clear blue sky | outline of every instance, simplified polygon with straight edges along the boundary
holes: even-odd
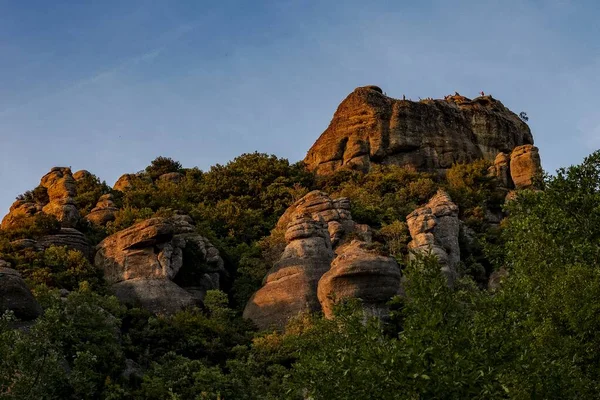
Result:
[[[377,84],[392,97],[440,97],[456,91],[471,97],[484,89],[517,113],[526,110],[546,171],[577,162],[600,146],[600,4],[596,1],[541,0],[533,1],[299,1],[291,0],[262,1],[58,1],[0,0],[0,214],[4,213],[18,193],[35,187],[43,174],[56,165],[89,170],[111,185],[122,173],[139,171],[159,154],[179,160],[185,166],[206,169],[214,163],[223,163],[244,152],[270,152],[294,161],[302,159],[309,147],[326,127],[339,102],[358,85]]]

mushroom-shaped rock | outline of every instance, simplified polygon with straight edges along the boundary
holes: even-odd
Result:
[[[322,276],[318,285],[318,297],[325,316],[329,318],[333,316],[333,307],[336,301],[352,298],[359,298],[366,313],[371,316],[384,317],[388,315],[389,310],[386,304],[393,296],[401,293],[401,275],[399,266],[394,258],[378,254],[370,249],[367,243],[354,240],[350,243],[342,246],[338,250],[338,255],[332,262],[331,269]]]
[[[16,317],[23,320],[31,320],[37,318],[42,312],[40,305],[33,296],[21,276],[19,272],[11,268],[8,268],[9,264],[0,259],[0,315],[8,310],[13,311]]]
[[[224,264],[217,249],[205,238],[197,233],[190,217],[185,215],[176,215],[168,218],[153,218],[143,221],[104,239],[97,247],[94,265],[104,271],[105,278],[113,287],[117,296],[128,304],[134,297],[141,305],[148,304],[151,311],[160,309],[166,312],[194,300],[203,297],[203,293],[197,293],[199,289],[219,287],[220,276],[225,275]],[[180,299],[171,304],[168,292]],[[140,288],[151,288],[147,295]],[[192,295],[185,289],[189,287],[196,293]],[[207,279],[211,279],[211,285],[206,284]],[[148,283],[149,280],[162,281]],[[165,296],[157,296],[165,292]]]
[[[40,185],[47,189],[50,202],[44,206],[42,210],[47,214],[54,215],[60,221],[62,226],[67,227],[74,227],[78,221],[80,216],[75,204],[74,199],[76,195],[76,182],[72,175],[70,168],[56,167],[43,177],[42,177]]]
[[[261,329],[274,328],[283,329],[288,320],[300,313],[308,311],[312,312],[320,310],[320,306],[317,296],[317,288],[320,277],[329,269],[333,254],[329,235],[325,222],[313,219],[310,215],[297,215],[289,224],[285,234],[287,245],[280,259],[268,273],[261,288],[251,297],[244,310],[244,317],[250,319]]]
[[[515,187],[518,189],[524,189],[531,188],[534,184],[534,179],[542,173],[541,164],[538,148],[531,145],[525,145],[515,148],[512,152],[510,158],[510,174]]]
[[[455,163],[471,162],[483,158],[493,162],[498,152],[510,153],[514,147],[526,144],[533,144],[533,138],[528,125],[496,99],[487,96],[472,100],[460,95],[448,97],[444,100],[433,100],[418,102],[392,99],[373,87],[359,87],[344,99],[336,111],[329,126],[311,147],[304,160],[309,169],[321,174],[330,174],[340,169],[356,169],[368,172],[372,164],[389,164],[412,167],[421,171],[440,172],[449,168]]]
[[[413,252],[430,253],[438,257],[443,272],[452,286],[457,274],[456,267],[460,260],[459,234],[460,224],[458,217],[458,206],[454,204],[448,194],[440,189],[429,201],[426,205],[417,209],[407,216],[407,223],[412,240],[408,246]]]
[[[115,220],[118,209],[115,205],[114,201],[112,194],[103,194],[99,199],[96,205],[85,218],[90,222],[96,225],[105,226],[109,222]]]

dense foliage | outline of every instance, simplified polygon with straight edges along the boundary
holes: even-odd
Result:
[[[230,292],[209,291],[202,309],[185,310],[171,316],[155,316],[139,309],[126,309],[106,292],[101,276],[80,253],[52,247],[43,252],[14,251],[10,243],[15,233],[1,232],[0,258],[9,260],[25,275],[46,312],[27,327],[6,313],[0,321],[0,399],[403,399],[576,399],[600,397],[600,151],[579,164],[544,178],[543,191],[521,191],[507,206],[508,217],[498,226],[489,223],[484,211],[499,211],[502,193],[487,175],[487,163],[455,165],[444,179],[392,166],[377,168],[368,174],[344,171],[318,180],[298,165],[264,154],[246,154],[223,166],[217,165],[206,172],[185,168],[170,159],[157,160],[134,180],[134,187],[116,199],[123,208],[102,236],[153,215],[166,215],[179,209],[194,216],[202,232],[211,238],[225,257],[233,280]],[[290,323],[285,332],[258,332],[239,316],[241,308],[282,249],[282,232],[271,232],[284,209],[309,190],[322,189],[335,196],[350,196],[354,220],[374,226],[376,239],[403,264],[406,297],[393,299],[391,320],[365,319],[357,302],[339,303],[332,321],[317,315],[301,315]],[[424,203],[441,186],[458,202],[467,235],[462,244],[466,274],[450,290],[434,258],[424,257],[406,262],[408,234],[404,217],[417,206]],[[109,189],[93,178],[81,192],[81,204],[90,205]],[[482,289],[482,278],[499,269],[504,270],[502,283],[493,290]],[[54,225],[33,219],[20,234],[39,235]],[[173,172],[182,173],[182,180],[176,184],[159,176]]]

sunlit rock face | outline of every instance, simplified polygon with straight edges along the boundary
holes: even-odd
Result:
[[[385,302],[401,291],[399,266],[394,259],[377,254],[369,249],[371,230],[367,225],[357,224],[351,219],[350,202],[347,198],[333,199],[322,191],[312,191],[289,207],[278,222],[277,229],[285,230],[286,246],[279,260],[267,274],[260,289],[250,299],[244,311],[244,317],[250,319],[261,329],[275,328],[281,330],[291,318],[301,313],[322,311],[330,317],[335,301],[356,298],[361,300],[365,310],[370,315],[386,315]]]
[[[469,162],[484,158],[492,163],[499,152],[510,153],[515,147],[533,143],[533,138],[527,124],[497,100],[489,96],[478,97],[472,100],[460,95],[448,96],[444,99],[415,101],[394,99],[385,95],[380,88],[372,86],[356,88],[339,106],[329,126],[312,146],[304,160],[308,167],[320,174],[329,174],[341,169],[355,169],[368,172],[372,164],[390,164],[413,167],[419,171],[442,172],[457,162]]]

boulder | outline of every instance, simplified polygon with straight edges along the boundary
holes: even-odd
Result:
[[[417,209],[407,216],[407,223],[412,240],[408,246],[414,253],[434,254],[439,260],[442,271],[447,278],[450,285],[452,285],[457,275],[456,267],[460,260],[459,234],[460,230],[460,223],[458,217],[458,206],[454,204],[448,194],[440,189],[430,200],[427,204]]]
[[[420,171],[441,172],[451,167],[453,163],[471,162],[482,158],[493,162],[499,152],[509,153],[516,147],[534,142],[528,125],[497,100],[487,95],[472,100],[462,96],[448,96],[444,99],[414,102],[409,100],[399,100],[388,97],[377,87],[369,86],[355,89],[339,106],[329,126],[311,147],[304,160],[309,169],[321,174],[330,174],[340,169],[355,169],[368,172],[372,164],[390,164],[413,167]]]
[[[105,226],[107,223],[115,220],[118,209],[115,205],[113,195],[111,194],[103,194],[99,199],[95,207],[85,217],[89,222],[96,225]]]
[[[112,288],[117,298],[124,304],[134,307],[140,307],[156,314],[172,314],[185,308],[192,306],[197,305],[196,301],[190,293],[173,282],[166,279],[147,279],[139,278],[120,282],[112,286]]]
[[[254,294],[246,305],[243,316],[252,320],[261,330],[270,328],[283,329],[289,319],[303,312],[313,312],[321,310],[317,295],[317,288],[319,280],[324,273],[329,269],[333,256],[330,238],[326,223],[322,220],[316,220],[309,214],[295,216],[289,224],[285,234],[287,245],[280,259],[267,274],[263,282],[263,287]]]
[[[11,206],[7,215],[3,219],[1,225],[1,229],[10,229],[17,226],[21,220],[35,215],[41,211],[43,206],[35,203],[21,200],[16,200]]]
[[[389,313],[389,309],[386,304],[393,296],[401,293],[401,277],[400,268],[394,258],[380,254],[370,249],[367,243],[355,240],[350,243],[342,246],[338,250],[338,255],[333,261],[329,270],[321,278],[318,284],[318,298],[325,316],[329,318],[333,316],[333,307],[336,301],[352,298],[360,299],[363,308],[368,316],[386,317]]]
[[[79,170],[73,174],[73,179],[74,177],[75,181],[79,181],[84,179],[91,178],[92,176],[92,175],[89,171],[85,170]]]
[[[105,278],[114,288],[118,297],[128,304],[135,293],[140,304],[149,304],[151,311],[158,309],[171,310],[196,299],[203,298],[204,293],[198,293],[198,288],[219,288],[221,277],[225,275],[224,263],[217,249],[205,238],[195,232],[195,227],[191,218],[185,215],[176,215],[168,218],[162,217],[148,219],[105,238],[97,247],[95,258],[95,265],[104,271]],[[157,296],[162,292],[175,294],[179,300],[172,305],[168,297]],[[153,291],[148,293],[148,298],[143,298],[144,292],[134,288],[151,287]],[[185,290],[189,287],[196,291],[194,296]],[[148,283],[149,280],[166,281],[161,283]],[[165,303],[160,306],[159,301]]]
[[[22,320],[32,320],[41,315],[42,311],[41,307],[32,294],[22,278],[19,272],[13,269],[7,267],[8,263],[0,259],[0,315],[8,310],[13,311],[16,317]]]
[[[515,148],[512,152],[510,158],[510,174],[515,187],[518,189],[525,189],[532,188],[534,184],[534,179],[542,174],[541,163],[538,148],[531,145],[525,145]]]
[[[119,191],[124,192],[132,188],[133,187],[133,183],[136,178],[136,174],[124,174],[117,180],[113,187],[114,190],[118,190]]]

